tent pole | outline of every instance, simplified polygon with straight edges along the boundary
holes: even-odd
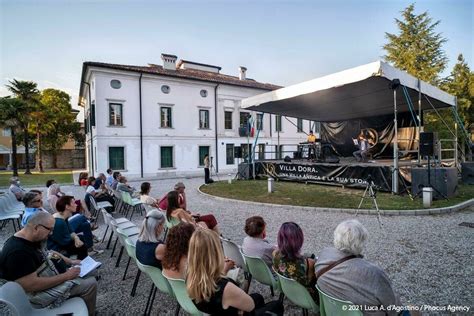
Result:
[[[422,106],[421,99],[421,81],[422,80],[418,79],[418,98],[419,96],[418,103],[418,136],[418,164],[419,166],[421,162],[420,147],[420,133],[424,131],[422,131],[422,126],[421,121],[422,115],[421,104]]]
[[[454,120],[455,139],[454,146],[455,144],[454,157],[454,167],[458,168],[458,126],[456,118]],[[455,97],[455,111],[457,115],[457,97]]]
[[[398,194],[398,168],[399,170],[398,161],[398,133],[397,112],[397,104],[396,99],[397,97],[396,88],[393,89],[394,107],[394,134],[393,155],[393,163],[394,163],[392,179],[392,193],[397,194]]]

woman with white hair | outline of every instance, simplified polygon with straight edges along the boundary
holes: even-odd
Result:
[[[321,252],[316,262],[315,269],[317,280],[317,284],[322,291],[329,295],[339,299],[349,301],[357,305],[372,306],[377,306],[400,305],[392,288],[391,282],[385,272],[379,267],[363,258],[362,254],[368,235],[367,229],[357,220],[346,220],[338,225],[334,232],[334,247],[325,248]],[[379,312],[368,314],[372,315],[384,315],[391,312]]]
[[[138,261],[143,264],[157,267],[161,269],[162,267],[161,260],[157,260],[157,254],[161,248],[164,248],[163,240],[160,238],[163,232],[165,223],[165,215],[161,212],[155,209],[148,212],[141,226],[141,228],[136,245],[136,256]]]

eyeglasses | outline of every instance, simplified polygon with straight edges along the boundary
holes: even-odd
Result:
[[[40,199],[36,199],[32,201],[33,203],[38,202],[42,202],[42,200]]]
[[[40,226],[46,229],[51,233],[53,231],[54,227],[51,227],[51,228],[41,224],[38,224],[38,226]]]

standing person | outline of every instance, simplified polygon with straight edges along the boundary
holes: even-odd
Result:
[[[308,152],[308,159],[315,158],[316,156],[315,148],[316,136],[314,135],[312,130],[310,130],[309,134],[307,137],[307,142],[309,143]]]
[[[10,180],[10,185],[9,189],[15,196],[18,201],[22,201],[23,197],[24,196],[26,192],[20,185],[20,181],[18,177],[12,177]]]
[[[207,184],[211,183],[210,180],[210,160],[208,155],[207,153],[204,157],[204,166],[205,180],[205,184]]]
[[[106,183],[109,187],[111,187],[113,183],[114,180],[113,173],[112,169],[108,168],[106,172],[107,172]]]
[[[41,248],[42,242],[46,240],[54,228],[55,221],[52,215],[46,212],[38,212],[32,215],[26,226],[16,233],[6,241],[0,254],[0,278],[10,281],[14,281],[21,285],[25,291],[29,296],[30,301],[38,307],[46,307],[52,303],[61,303],[56,301],[50,302],[41,301],[43,291],[55,288],[59,285],[66,283],[69,285],[58,299],[65,299],[69,297],[81,297],[85,302],[87,306],[89,315],[95,315],[97,287],[97,283],[94,277],[78,278],[80,271],[80,267],[73,267],[62,273],[58,272],[51,261],[47,252]],[[62,258],[66,264],[73,266],[81,263],[79,260],[72,260],[55,252],[51,252],[51,254]],[[51,276],[45,276],[40,273],[45,270],[40,267],[50,267],[55,274]]]

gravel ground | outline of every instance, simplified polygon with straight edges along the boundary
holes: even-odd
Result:
[[[434,216],[404,216],[382,217],[383,228],[379,227],[376,216],[361,215],[357,217],[369,231],[370,235],[365,252],[365,257],[383,268],[392,280],[394,288],[399,295],[403,304],[440,306],[451,305],[462,305],[474,308],[474,298],[472,287],[474,283],[473,264],[473,228],[458,225],[462,222],[474,222],[474,206],[467,210],[459,213]],[[243,227],[246,218],[255,215],[262,215],[267,223],[267,234],[269,241],[275,243],[278,230],[281,224],[286,221],[296,221],[303,229],[305,236],[304,252],[317,254],[323,247],[331,245],[333,231],[339,222],[354,217],[349,214],[299,210],[288,210],[284,207],[247,205],[238,202],[217,200],[200,194],[197,189],[204,182],[200,177],[191,179],[169,179],[152,181],[152,196],[160,197],[172,188],[177,181],[183,181],[187,187],[188,208],[202,214],[210,212],[216,216],[223,235],[240,244],[244,237]],[[110,249],[95,258],[103,263],[97,301],[97,310],[100,315],[127,315],[143,313],[144,308],[152,282],[142,274],[136,296],[132,298],[130,292],[137,268],[134,264],[130,265],[127,279],[122,281],[127,255],[123,258],[119,268],[115,268],[117,253],[110,259]],[[173,314],[176,303],[165,295],[157,293],[152,314],[157,315]],[[250,292],[260,292],[267,301],[271,299],[269,288],[253,281]],[[81,198],[84,194],[84,189],[74,186],[66,186],[62,190]],[[290,315],[301,314],[301,310],[285,300],[285,314]],[[0,245],[12,234],[11,224],[0,232]],[[440,314],[447,314],[447,312],[424,312],[423,315]],[[138,215],[132,220],[138,225],[141,221]],[[102,238],[103,226],[95,233]],[[131,182],[134,187],[139,188],[140,182]],[[105,244],[98,244],[99,249],[105,249]]]

